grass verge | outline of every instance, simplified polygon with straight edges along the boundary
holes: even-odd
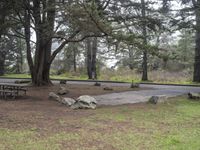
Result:
[[[57,122],[51,124],[49,128],[44,127],[34,124],[35,128],[25,129],[20,129],[4,128],[0,126],[0,150],[14,149],[17,150],[30,149],[41,150],[46,149],[57,150],[61,149],[68,150],[92,150],[105,149],[129,150],[133,149],[138,150],[150,149],[157,150],[155,149],[170,150],[181,150],[185,149],[190,150],[199,150],[200,146],[200,102],[190,101],[183,97],[178,97],[170,100],[169,102],[157,105],[145,104],[100,107],[95,110],[83,110],[77,117],[77,115],[70,117],[57,117]],[[67,113],[77,114],[77,111],[69,110]],[[63,129],[64,130],[53,131],[56,129]],[[85,116],[88,112],[90,115]],[[27,122],[25,118],[23,122]]]

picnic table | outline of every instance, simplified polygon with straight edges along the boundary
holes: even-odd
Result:
[[[7,99],[7,96],[11,96],[12,98],[16,98],[16,96],[18,96],[23,92],[24,95],[26,95],[28,85],[27,84],[23,84],[7,83],[0,83],[0,97]]]

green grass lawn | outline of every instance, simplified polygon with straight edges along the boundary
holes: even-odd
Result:
[[[145,83],[151,83],[168,84],[175,84],[192,85],[200,85],[200,83],[195,83],[191,81],[187,80],[183,80],[185,79],[181,80],[177,80],[169,81],[162,80],[148,81],[142,82]],[[79,75],[66,74],[63,74],[59,75],[51,75],[50,78],[53,79],[66,79],[64,80],[69,79],[86,80],[88,79],[87,76],[83,75],[77,76]],[[135,78],[131,76],[126,77],[120,76],[113,76],[108,80],[113,81],[129,82],[133,82],[132,81],[136,83],[138,83],[142,81],[138,78],[139,77]],[[3,76],[0,77],[13,78],[31,78],[31,76],[27,74],[6,74]],[[107,79],[103,77],[105,76],[101,76],[100,75],[99,80],[107,80]]]
[[[66,130],[58,132],[53,132],[49,134],[45,134],[49,129],[38,127],[21,130],[0,127],[0,150],[6,150],[10,149],[17,150],[22,150],[26,149],[35,150],[57,150],[61,149],[68,150],[110,150],[114,149],[119,150],[143,150],[147,149],[154,150],[200,150],[200,102],[190,101],[180,96],[179,98],[171,99],[170,102],[157,105],[146,104],[136,105],[128,105],[109,107],[101,107],[94,110],[82,110],[81,114],[88,113],[91,115],[83,116],[74,116],[70,118],[58,117],[56,124],[51,124],[52,129],[65,127],[67,128],[73,128],[73,130]],[[67,113],[78,113],[78,111],[71,110]]]
[[[53,79],[76,79],[85,80],[88,78],[85,76],[75,76],[64,74],[60,74],[62,75],[51,75],[50,78]],[[4,76],[0,76],[0,77],[5,78],[3,77],[8,78],[20,78],[18,79],[25,78],[30,78],[32,77],[28,74],[5,74]]]

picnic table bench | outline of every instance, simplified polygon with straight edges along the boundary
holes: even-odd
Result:
[[[23,92],[25,96],[27,91],[27,86],[29,85],[25,84],[21,84],[7,83],[0,83],[0,97],[7,99],[8,95],[9,96],[13,98],[17,98],[15,97],[18,96],[22,93],[20,92]]]

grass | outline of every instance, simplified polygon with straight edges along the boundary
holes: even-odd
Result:
[[[30,78],[32,77],[28,74],[6,74],[3,76],[0,77],[11,78]]]
[[[53,131],[49,136],[44,136],[39,129],[36,128],[27,130],[21,130],[5,128],[0,128],[0,149],[3,150],[12,149],[19,150],[28,149],[41,150],[46,149],[57,150],[61,149],[72,150],[92,150],[103,149],[132,150],[130,149],[141,150],[150,149],[154,150],[158,149],[167,150],[200,150],[200,102],[194,101],[190,101],[183,97],[181,97],[172,99],[167,103],[156,105],[147,104],[143,105],[129,105],[110,107],[101,107],[94,111],[86,110],[82,112],[92,112],[92,115],[81,117],[72,117],[67,119],[58,117],[58,124],[54,127],[52,124],[51,128],[56,128],[60,124],[60,128],[66,126],[79,126],[75,131],[68,132],[64,131],[55,133]]]
[[[192,82],[192,74],[187,72],[177,72],[157,71],[152,71],[150,72],[149,73],[149,81],[146,81],[146,83],[151,83],[170,84],[174,84],[193,85],[199,85],[199,83],[196,83]],[[98,78],[100,80],[118,81],[127,82],[141,82],[141,74],[134,71],[123,69],[117,71],[109,70],[103,70]],[[51,79],[69,79],[86,80],[88,79],[86,75],[78,73],[63,73],[65,74],[57,75],[50,75]],[[13,78],[30,78],[30,75],[24,74],[7,74],[2,77]]]

